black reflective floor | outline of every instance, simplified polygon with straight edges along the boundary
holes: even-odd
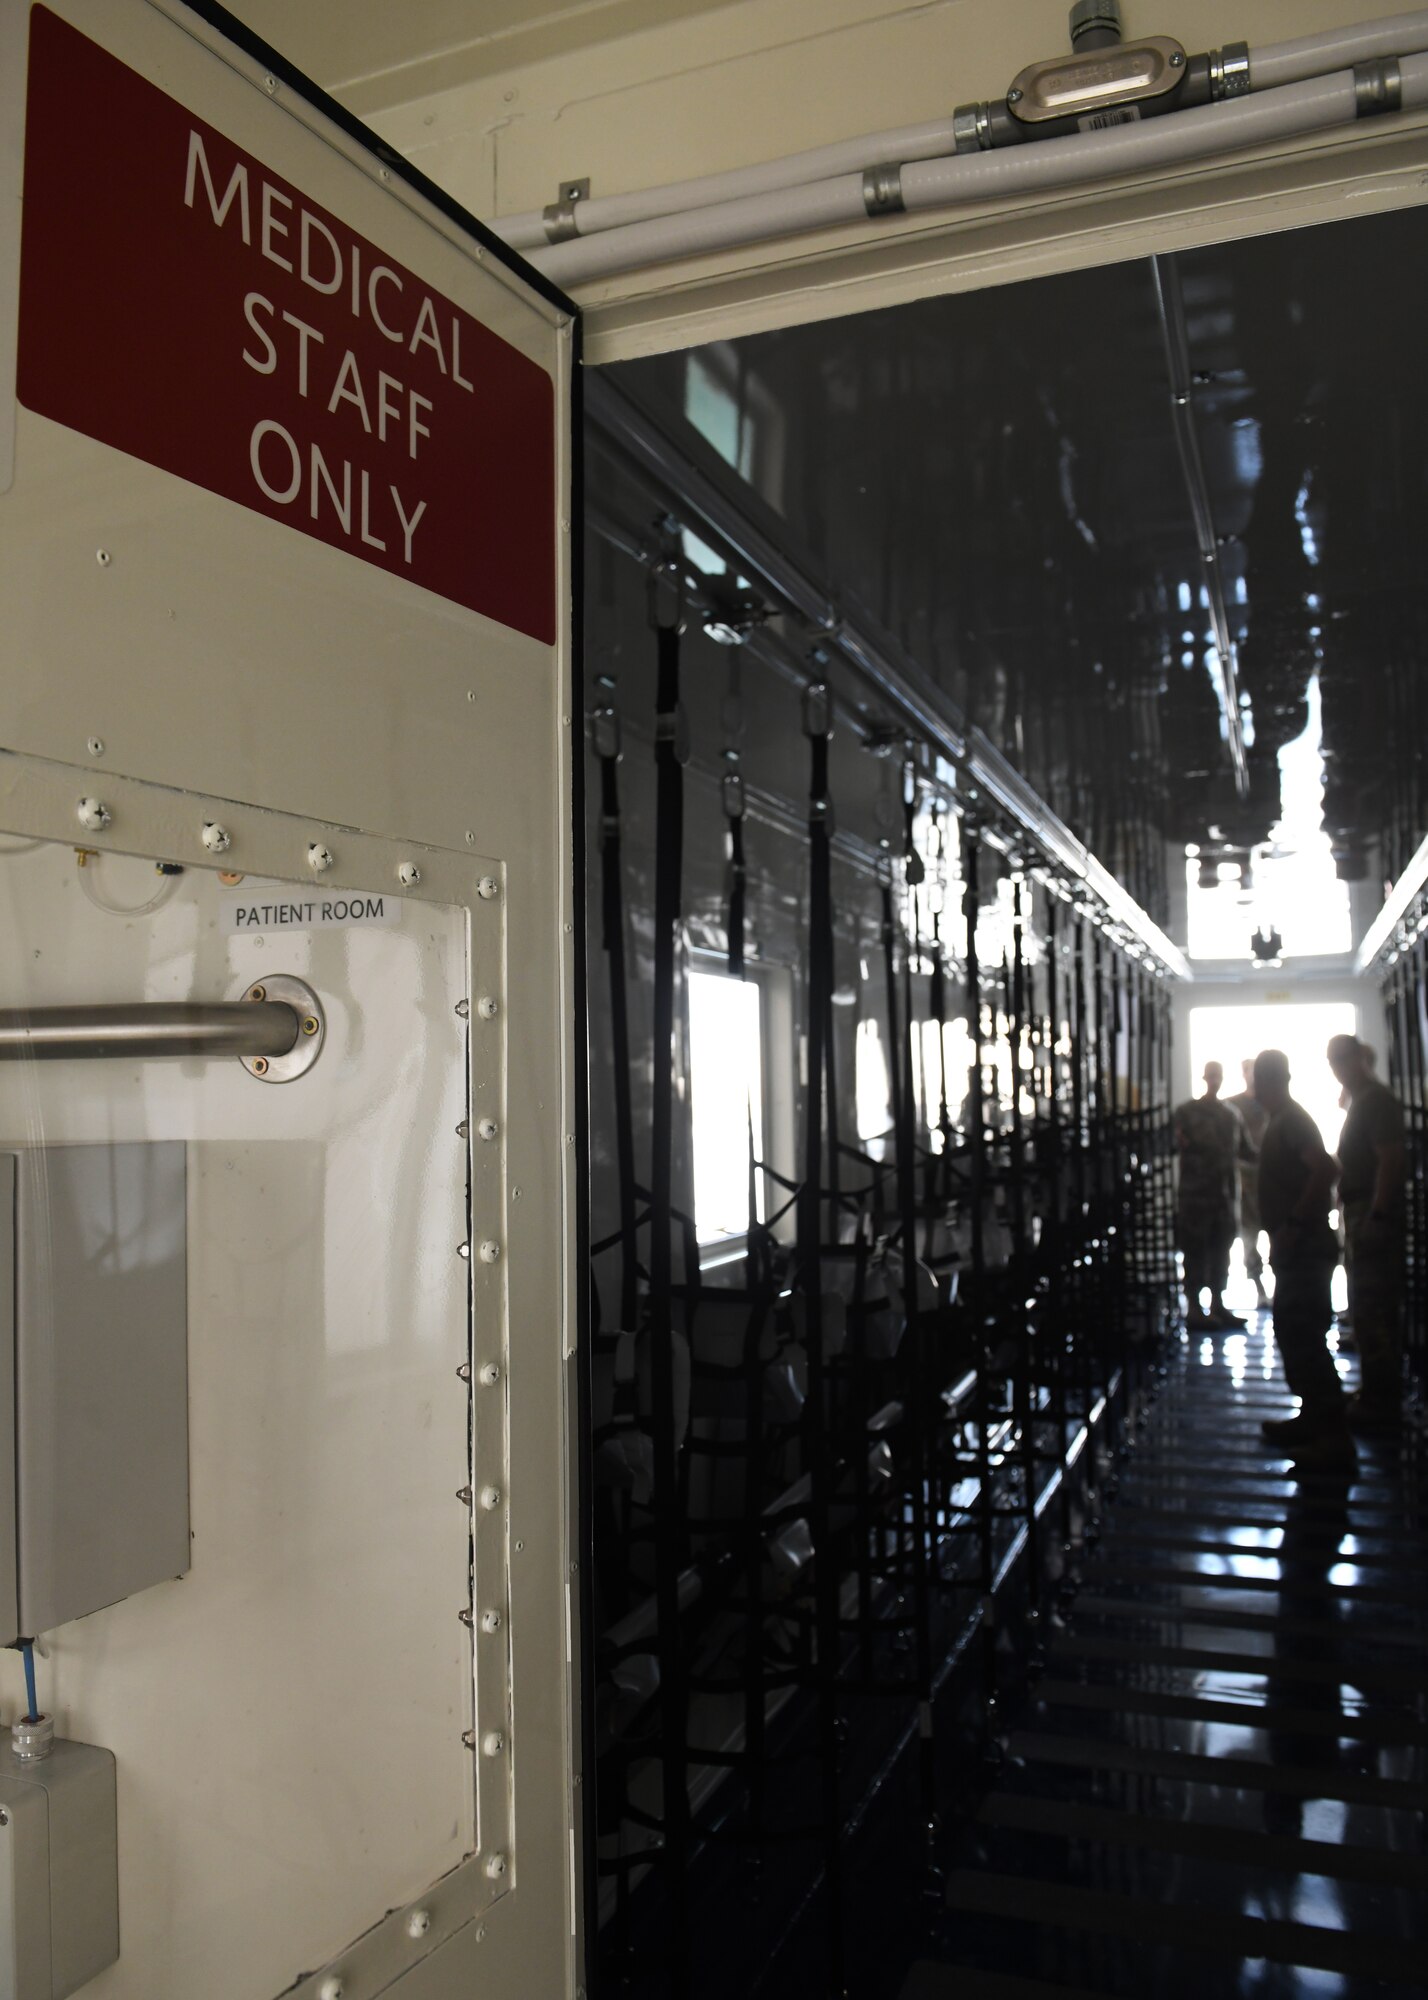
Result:
[[[1241,1334],[1186,1337],[1133,1455],[1071,1605],[1058,1621],[1033,1704],[1007,1740],[1005,1766],[948,1881],[946,1905],[902,2000],[1070,2000],[1090,1994],[1174,2000],[1226,1995],[1275,2000],[1378,2000],[1428,1991],[1428,1862],[1425,1858],[1425,1635],[1428,1631],[1428,1525],[1420,1462],[1407,1444],[1362,1444],[1357,1475],[1299,1477],[1259,1439],[1260,1422],[1289,1408],[1266,1314]]]

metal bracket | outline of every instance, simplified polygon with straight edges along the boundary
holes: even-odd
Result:
[[[870,217],[884,214],[904,212],[906,206],[902,191],[900,163],[886,162],[865,169],[862,179],[862,192],[865,209]]]
[[[1353,70],[1357,117],[1361,118],[1395,112],[1402,108],[1402,85],[1401,66],[1397,58],[1387,58],[1363,62],[1355,66]]]
[[[239,1059],[250,1075],[265,1083],[285,1083],[305,1074],[317,1060],[325,1039],[325,1017],[318,996],[308,984],[295,976],[276,974],[267,976],[249,986],[241,998],[250,1003],[282,1003],[292,1008],[298,1016],[299,1029],[297,1039],[287,1054],[268,1056],[244,1056]]]
[[[542,219],[548,242],[554,244],[578,237],[580,232],[576,217],[576,210],[579,204],[590,199],[591,183],[589,177],[559,182],[557,201],[542,210]]]

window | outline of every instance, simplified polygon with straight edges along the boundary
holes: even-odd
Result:
[[[740,981],[695,959],[688,980],[689,1046],[695,1223],[700,1246],[716,1245],[747,1234],[750,1128],[755,1159],[765,1158],[765,1091],[762,989],[756,976]],[[757,1217],[762,1220],[767,1209],[761,1175],[758,1182]]]

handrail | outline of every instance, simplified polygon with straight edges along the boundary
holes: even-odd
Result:
[[[0,1010],[0,1060],[38,1059],[174,1058],[188,1056],[275,1058],[290,1054],[302,1033],[302,1019],[296,1007],[279,1000],[205,1004],[185,1003],[56,1006]]]

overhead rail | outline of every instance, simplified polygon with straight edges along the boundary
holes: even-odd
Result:
[[[604,371],[591,371],[585,389],[585,415],[603,444],[627,464],[663,508],[709,544],[722,550],[748,581],[802,621],[894,712],[895,718],[943,756],[1004,815],[1053,873],[1097,903],[1110,921],[1164,973],[1188,981],[1192,976],[1189,961],[1121,884],[1058,817],[980,729],[973,726],[912,656],[869,618],[838,603],[822,578],[753,519],[752,495],[736,493],[723,467],[700,463]]]
[[[1193,57],[1168,36],[1097,48],[1091,62],[1080,56],[1029,66],[996,103],[963,105],[949,118],[866,135],[763,164],[624,195],[567,197],[544,210],[496,221],[497,230],[550,278],[567,287],[682,258],[903,213],[933,212],[1165,167],[1335,129],[1359,118],[1428,105],[1428,8],[1252,50],[1243,42]]]
[[[1428,885],[1428,838],[1425,838],[1388,894],[1382,907],[1363,938],[1355,957],[1355,972],[1360,975],[1369,972],[1380,958],[1397,953],[1399,931]]]
[[[1226,605],[1218,543],[1198,437],[1192,399],[1192,375],[1182,290],[1177,266],[1172,258],[1158,255],[1150,258],[1159,321],[1169,377],[1172,423],[1191,512],[1214,639],[1215,659],[1212,676],[1238,796],[1246,798],[1250,788],[1236,647]]]

